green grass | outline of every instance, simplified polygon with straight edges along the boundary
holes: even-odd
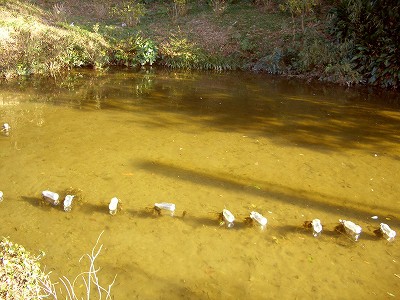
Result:
[[[2,25],[0,39],[0,73],[6,77],[11,77],[17,75],[46,74],[59,71],[60,69],[81,66],[93,66],[100,67],[107,63],[107,53],[109,49],[109,44],[101,35],[87,31],[77,26],[71,26],[65,23],[61,23],[54,19],[50,13],[35,6],[26,4],[20,1],[14,0],[0,4],[0,16],[2,20]]]

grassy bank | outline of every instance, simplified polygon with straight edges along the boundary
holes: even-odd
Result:
[[[43,74],[52,74],[62,69],[67,68],[92,65],[97,66],[107,65],[108,61],[109,44],[101,35],[87,31],[75,26],[70,26],[65,23],[56,22],[51,14],[37,6],[21,1],[3,1],[0,6],[0,72],[2,76],[7,77],[18,75]]]
[[[392,69],[391,80],[383,70],[375,74],[361,68],[368,62],[357,62],[359,43],[355,38],[340,36],[342,32],[332,30],[339,28],[340,20],[333,24],[334,3],[347,1],[256,0],[252,1],[217,0],[199,1],[175,0],[166,1],[150,0],[136,1],[96,0],[76,1],[35,0],[27,1],[14,0],[0,1],[0,74],[6,77],[39,73],[46,74],[67,68],[88,66],[98,68],[114,65],[123,65],[133,67],[155,64],[171,68],[224,70],[229,69],[241,69],[315,79],[349,85],[367,83],[397,88],[399,76],[396,68]],[[375,51],[368,54],[367,58],[377,55]],[[391,66],[396,66],[397,61],[391,61]],[[383,68],[389,64],[383,61]],[[380,61],[378,56],[374,61]]]

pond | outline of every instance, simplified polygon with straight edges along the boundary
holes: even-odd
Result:
[[[398,232],[400,228],[400,99],[398,94],[332,86],[254,74],[182,72],[152,69],[139,71],[112,69],[103,72],[80,70],[54,78],[33,78],[1,83],[0,96],[0,124],[7,123],[11,126],[9,135],[0,135],[0,189],[5,195],[0,207],[1,234],[37,253],[42,250],[47,254],[41,262],[59,289],[62,285],[57,278],[65,276],[72,280],[81,272],[88,270],[88,260],[80,256],[91,252],[100,234],[101,253],[96,260],[100,282],[105,288],[116,276],[112,291],[115,299],[272,299],[323,299],[391,298],[400,296],[400,249],[398,240],[390,242],[373,234],[382,221]],[[43,205],[40,201],[43,190],[58,192],[62,198],[68,193],[76,193],[71,212],[64,212],[62,206]],[[363,228],[358,241],[335,230],[340,220],[351,220]],[[251,211],[257,211],[268,219],[266,230],[246,225],[244,221]],[[160,217],[152,208],[156,202],[170,202],[176,205],[175,216],[164,211]],[[236,219],[233,227],[220,226],[218,216],[224,208],[231,211]],[[321,220],[324,230],[318,239],[303,224],[316,218]],[[114,215],[109,214],[108,205],[112,197],[119,198],[121,210]],[[80,280],[76,286],[77,292],[85,290]]]

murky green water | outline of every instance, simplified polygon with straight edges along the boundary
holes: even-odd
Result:
[[[4,193],[4,200],[0,205],[1,235],[9,237],[34,252],[44,250],[47,254],[42,263],[52,274],[53,281],[64,275],[71,279],[87,268],[87,263],[78,259],[90,252],[101,232],[102,251],[96,262],[101,282],[105,287],[117,275],[112,291],[116,299],[272,299],[359,299],[363,298],[378,299],[400,297],[400,249],[398,239],[392,243],[376,238],[373,232],[383,222],[400,231],[400,115],[398,95],[340,88],[240,73],[226,74],[187,73],[160,71],[135,72],[116,70],[103,73],[84,71],[56,79],[24,80],[0,84],[0,123],[10,123],[10,136],[0,135],[0,188]],[[59,207],[38,205],[41,192],[48,189],[64,195],[69,187],[80,191],[80,198],[68,214]],[[351,220],[364,228],[358,243],[334,231],[339,219]],[[269,218],[266,231],[244,225],[243,221],[253,209]],[[162,201],[176,203],[176,217],[154,215],[148,208]],[[322,236],[316,240],[310,231],[302,228],[303,221],[320,218],[325,227]],[[224,208],[229,209],[237,218],[234,228],[220,227],[217,214]],[[122,210],[112,217],[108,212],[108,203],[114,195],[122,201]],[[82,291],[82,281],[75,286]]]

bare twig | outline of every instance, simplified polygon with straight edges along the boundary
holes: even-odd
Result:
[[[95,267],[95,261],[99,255],[103,247],[103,245],[98,246],[101,237],[104,231],[102,231],[99,236],[90,254],[86,254],[82,256],[79,260],[80,263],[84,257],[88,257],[90,264],[89,271],[78,274],[75,278],[72,283],[64,276],[60,280],[64,286],[67,291],[69,300],[76,300],[80,299],[76,296],[75,289],[75,285],[78,280],[82,280],[84,282],[86,289],[86,299],[89,300],[92,295],[91,288],[92,290],[92,282],[97,290],[98,296],[100,300],[102,299],[102,292],[106,294],[105,299],[111,299],[111,289],[116,279],[116,275],[111,284],[109,284],[107,289],[101,286],[99,280],[97,273],[102,269]]]

